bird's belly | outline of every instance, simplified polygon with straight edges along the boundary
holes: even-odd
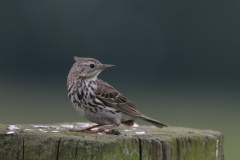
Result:
[[[86,110],[85,111],[85,118],[86,118],[91,121],[95,123],[105,125],[120,124],[121,122],[121,116],[122,118],[121,112],[116,112],[116,110],[112,108],[106,107],[101,110],[100,109],[96,109],[92,107],[90,107]]]
[[[92,107],[89,107],[85,108],[82,106],[80,107],[75,107],[75,108],[81,116],[82,116],[92,122],[95,123],[103,125],[108,125],[121,124],[121,122],[124,122],[130,120],[134,120],[137,118],[133,116],[126,114],[122,112],[115,112],[118,111],[114,109],[109,107],[105,107],[105,108],[101,110],[99,108],[98,110]]]
[[[78,105],[73,103],[74,108],[75,108],[80,115],[92,122],[99,124],[105,125],[120,124],[121,122],[122,116],[122,112],[116,112],[118,111],[114,109],[106,106],[99,106],[99,105],[95,107],[90,106],[86,106],[82,104]]]
[[[119,111],[113,108],[106,106],[99,105],[91,106],[87,104],[89,103],[85,103],[82,101],[74,102],[73,100],[73,103],[72,103],[74,107],[81,116],[87,119],[92,122],[103,125],[107,125],[120,124],[125,121],[132,120],[133,120],[133,117],[129,115]],[[91,100],[87,99],[85,99],[85,102],[92,102]],[[75,96],[71,97],[74,101]]]

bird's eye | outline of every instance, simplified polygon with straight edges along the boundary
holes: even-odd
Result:
[[[90,64],[90,67],[93,68],[94,68],[94,64]]]

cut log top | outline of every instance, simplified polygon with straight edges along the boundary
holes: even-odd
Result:
[[[154,126],[138,126],[136,123],[133,127],[129,128],[122,126],[116,129],[123,134],[120,135],[94,134],[75,132],[69,132],[70,128],[82,129],[95,124],[91,123],[61,123],[63,124],[39,125],[33,125],[35,124],[25,125],[21,124],[17,125],[10,125],[0,124],[0,159],[3,160],[22,159],[26,160],[45,159],[51,160],[55,159],[60,160],[69,160],[73,159],[90,160],[114,160],[129,160],[133,159],[140,160],[144,160],[151,159],[156,160],[181,159],[185,160],[192,159],[211,159],[224,160],[224,141],[223,134],[220,132],[208,130],[200,130],[188,128],[176,127],[158,128]]]

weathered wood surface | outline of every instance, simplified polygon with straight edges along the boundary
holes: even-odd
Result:
[[[136,126],[131,128],[119,127],[117,130],[126,135],[119,135],[93,134],[69,132],[68,129],[73,127],[80,128],[86,127],[93,124],[89,123],[76,123],[72,124],[66,123],[64,124],[38,125],[18,125],[12,126],[0,124],[0,160],[37,160],[41,159],[46,160],[81,160],[109,160],[145,160],[149,159],[158,160],[213,160],[224,160],[224,141],[223,134],[219,132],[208,130],[201,130],[177,127],[171,127],[162,129],[152,126]]]

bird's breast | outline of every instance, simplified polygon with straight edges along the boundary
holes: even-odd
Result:
[[[95,92],[97,88],[97,82],[92,80],[87,80],[89,81],[78,82],[69,85],[68,88],[68,94],[69,98],[73,105],[80,115],[91,121],[96,123],[105,125],[116,124],[120,124],[122,120],[128,120],[129,118],[125,116],[122,116],[122,112],[104,104],[101,100],[96,97]]]

